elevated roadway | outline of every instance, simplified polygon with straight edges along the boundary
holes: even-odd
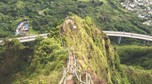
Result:
[[[105,33],[109,36],[116,37],[125,37],[139,39],[148,41],[152,41],[152,36],[148,35],[134,33],[126,32],[110,31],[102,31]],[[48,34],[38,34],[40,35],[35,35],[27,36],[16,38],[17,39],[21,42],[26,42],[33,41],[37,38],[36,37],[40,36],[44,38],[48,38],[47,37]],[[0,40],[0,44],[1,43],[4,41]],[[10,38],[9,40],[11,40]]]
[[[127,32],[123,32],[113,31],[102,31],[105,33],[109,36],[116,37],[125,37],[138,39],[150,41],[152,41],[152,36],[148,35],[140,34]]]
[[[21,42],[28,42],[33,41],[37,38],[36,37],[40,36],[44,38],[47,38],[47,34],[39,34],[37,35],[33,35],[21,37],[15,38],[16,39],[17,39]],[[3,41],[4,40],[0,40],[0,45]],[[7,39],[11,41],[13,39]]]

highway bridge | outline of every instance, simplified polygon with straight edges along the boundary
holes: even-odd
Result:
[[[146,41],[152,41],[152,36],[141,34],[134,33],[126,32],[112,31],[102,31],[105,33],[109,36],[115,37],[119,37],[118,42],[119,45],[121,43],[121,39],[122,37],[126,37],[131,38],[144,40],[144,44]]]
[[[141,34],[134,33],[126,32],[110,31],[102,31],[105,33],[109,36],[118,37],[125,37],[138,39],[150,41],[152,41],[152,36]]]
[[[21,37],[15,38],[16,39],[17,39],[21,42],[28,42],[33,41],[37,38],[36,37],[40,36],[44,38],[48,38],[47,37],[48,34],[40,34],[36,35],[33,35]],[[3,41],[4,40],[0,40],[0,45]],[[11,42],[11,39],[7,39],[10,40]]]
[[[109,36],[116,37],[125,37],[139,39],[148,41],[152,41],[152,36],[141,34],[127,32],[123,32],[113,31],[102,31],[105,33]],[[21,42],[26,42],[33,41],[37,38],[36,37],[40,36],[44,38],[48,38],[47,37],[48,34],[38,34],[40,35],[35,35],[27,36],[16,38],[17,39]],[[0,40],[0,44],[1,43],[4,41]],[[11,40],[10,38],[9,40]]]

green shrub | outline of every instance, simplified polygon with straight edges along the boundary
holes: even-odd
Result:
[[[152,52],[151,54],[152,48],[152,47],[143,46],[139,46],[131,45],[133,46],[127,45],[129,46],[122,46],[118,47],[118,52],[120,56],[121,63],[129,65],[137,66],[138,68],[138,66],[142,67],[146,69],[152,69],[151,62],[152,64],[152,57],[151,59],[152,55]]]

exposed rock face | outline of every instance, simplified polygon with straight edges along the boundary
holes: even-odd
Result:
[[[121,3],[124,8],[130,11],[134,12],[138,14],[138,17],[142,18],[145,22],[142,23],[150,26],[152,25],[152,19],[151,21],[152,17],[151,18],[152,14],[152,0],[125,0]]]

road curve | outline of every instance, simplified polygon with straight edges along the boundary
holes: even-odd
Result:
[[[152,41],[152,36],[141,34],[134,33],[126,32],[110,31],[102,31],[105,33],[109,36],[118,37],[125,37],[138,39],[150,41]]]
[[[118,37],[125,37],[139,39],[143,40],[152,41],[152,36],[141,34],[127,32],[123,32],[113,31],[102,31],[105,33],[109,36]],[[33,41],[37,38],[36,37],[40,36],[44,38],[47,38],[48,33],[46,34],[41,34],[35,35],[27,36],[16,38],[17,39],[21,42],[26,42]],[[0,40],[0,44],[4,41]],[[11,40],[10,38],[9,40]]]

